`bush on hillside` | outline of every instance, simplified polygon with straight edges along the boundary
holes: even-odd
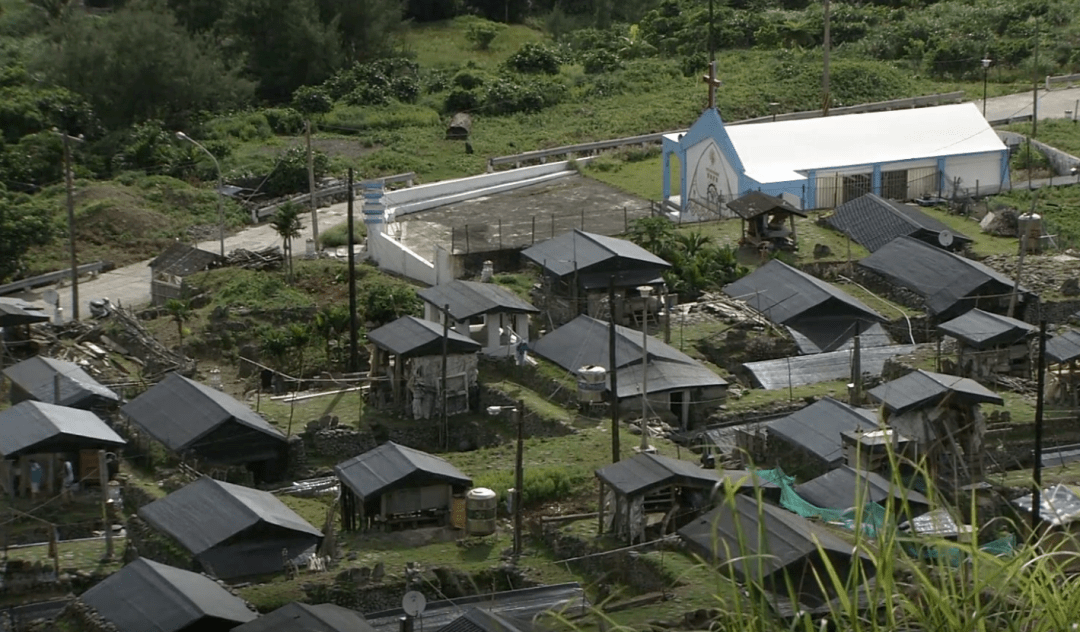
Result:
[[[546,74],[553,75],[558,74],[560,66],[560,55],[553,49],[544,45],[530,42],[525,44],[515,53],[506,60],[506,67],[516,72],[528,74]]]

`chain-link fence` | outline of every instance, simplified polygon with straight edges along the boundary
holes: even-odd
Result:
[[[581,211],[574,214],[538,214],[526,216],[500,218],[492,222],[451,225],[451,255],[524,248],[575,229],[605,235],[620,235],[628,233],[632,223],[638,219],[651,216],[653,210],[648,206],[634,207],[625,206],[603,213]]]

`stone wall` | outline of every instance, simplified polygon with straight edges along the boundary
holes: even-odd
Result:
[[[201,568],[192,555],[171,537],[156,530],[135,514],[128,519],[126,526],[127,537],[125,541],[124,560],[129,562],[140,557],[179,568],[199,572]]]
[[[617,584],[619,588],[627,589],[636,595],[662,591],[670,584],[670,580],[661,569],[634,551],[615,552],[604,555],[587,557],[602,550],[576,536],[553,529],[543,531],[541,538],[555,559],[575,559],[566,565],[588,579],[590,584],[596,584],[602,598],[610,584]]]
[[[1031,139],[1032,148],[1038,150],[1047,157],[1056,175],[1068,175],[1073,167],[1080,167],[1080,158],[1036,140]],[[1025,135],[1013,132],[1001,130],[996,130],[999,137],[1009,146],[1026,144],[1027,140]]]
[[[49,626],[40,628],[43,632],[47,630],[57,630],[87,632],[120,632],[117,627],[100,616],[93,608],[78,600],[74,600],[59,614],[54,622]]]

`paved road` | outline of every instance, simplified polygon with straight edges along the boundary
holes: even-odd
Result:
[[[1080,99],[1080,87],[1073,87],[1061,86],[1048,92],[1042,88],[1038,92],[1038,116],[1040,120],[1052,118],[1064,118],[1066,110],[1076,112],[1077,104]],[[1031,91],[1027,92],[987,99],[986,117],[990,120],[996,120],[1022,116],[1028,116],[1032,114],[1034,100]],[[981,106],[981,99],[975,102]]]

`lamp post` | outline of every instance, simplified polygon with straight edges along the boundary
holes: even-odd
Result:
[[[983,108],[984,119],[986,116],[987,94],[988,69],[992,62],[987,53],[986,53],[981,61],[984,73],[984,85]]]
[[[523,450],[524,428],[524,402],[520,399],[515,405],[507,406],[487,406],[487,413],[492,416],[496,416],[506,410],[512,410],[517,428],[517,443],[515,477],[515,485],[513,497],[513,513],[514,527],[513,554],[515,559],[521,554],[522,546],[522,509],[523,487]]]
[[[70,141],[83,142],[83,136],[73,137],[66,132],[61,132],[54,128],[53,132],[59,134],[63,140],[63,153],[65,180],[67,218],[68,224],[69,250],[71,274],[71,296],[72,308],[71,317],[73,321],[79,321],[78,268],[76,247],[73,187],[73,178]],[[56,304],[59,310],[59,300]]]
[[[781,104],[777,102],[769,102],[769,108],[771,112],[772,118],[772,122],[776,122],[776,117]]]
[[[225,256],[224,236],[225,230],[225,226],[223,202],[223,180],[220,165],[216,157],[204,146],[181,131],[177,131],[175,136],[181,140],[189,141],[209,156],[213,162],[217,171],[218,181],[217,193],[218,201],[219,229],[219,233],[220,253],[221,257]]]

